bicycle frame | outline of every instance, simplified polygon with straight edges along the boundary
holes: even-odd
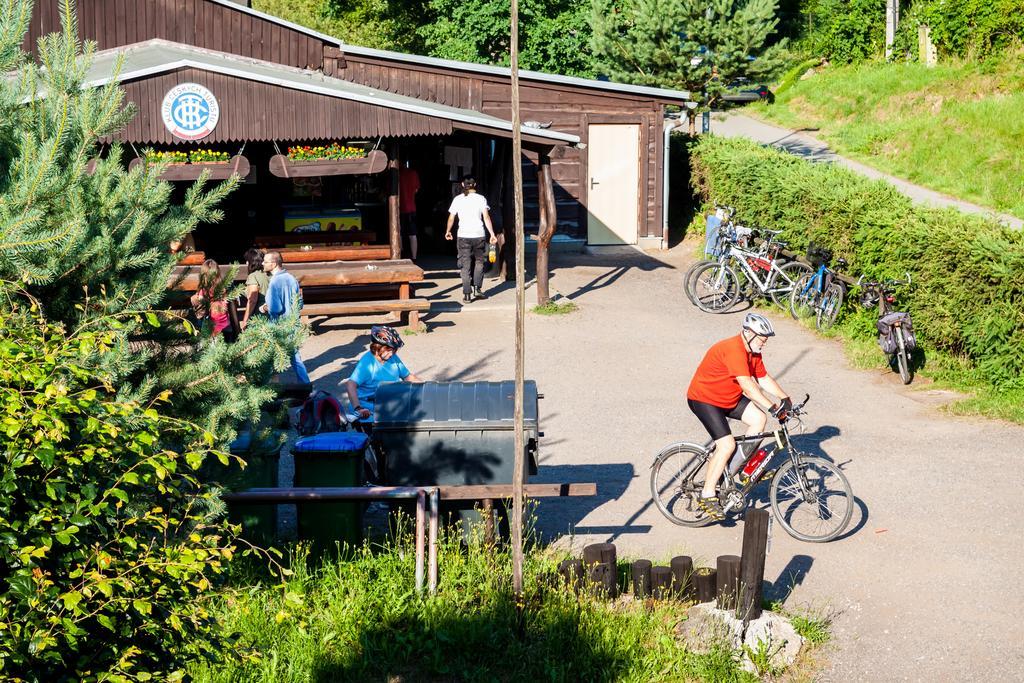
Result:
[[[726,254],[726,258],[731,258],[737,263],[748,277],[756,284],[757,288],[762,295],[790,291],[793,284],[778,266],[778,260],[777,256],[770,259],[770,267],[763,281],[758,275],[756,271],[748,265],[747,258],[755,258],[766,260],[763,255],[741,249],[731,244]],[[780,276],[789,284],[789,288],[784,286],[771,288],[767,287],[773,279],[773,274]]]

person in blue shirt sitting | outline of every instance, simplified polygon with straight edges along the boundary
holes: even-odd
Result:
[[[376,390],[381,383],[394,381],[419,382],[423,381],[408,369],[398,356],[396,352],[404,343],[397,331],[389,326],[380,325],[371,327],[371,341],[369,349],[360,359],[351,375],[345,382],[346,389],[354,411],[363,425],[368,426],[372,423]]]

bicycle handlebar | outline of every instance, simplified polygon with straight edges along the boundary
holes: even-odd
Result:
[[[856,282],[855,286],[869,288],[888,288],[900,286],[908,286],[912,284],[911,274],[907,271],[905,279],[892,279],[884,281],[869,281],[865,282],[863,274]]]

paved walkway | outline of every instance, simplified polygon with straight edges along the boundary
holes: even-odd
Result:
[[[911,183],[907,181],[887,174],[859,162],[840,156],[830,149],[826,143],[804,131],[793,131],[740,114],[715,114],[711,129],[713,133],[726,137],[746,137],[808,159],[814,161],[834,163],[844,166],[870,178],[884,180],[892,184],[916,203],[927,206],[944,208],[949,207],[956,208],[964,212],[986,215],[1018,229],[1024,228],[1024,220],[1011,215],[999,213],[991,209],[967,202]]]
[[[950,397],[918,381],[906,389],[892,372],[851,369],[839,345],[822,338],[779,313],[772,316],[780,332],[766,350],[767,365],[793,394],[811,393],[806,434],[796,443],[843,466],[859,503],[847,535],[822,546],[795,541],[776,525],[765,572],[775,595],[787,595],[787,606],[831,610],[837,615],[818,681],[893,681],[1024,680],[1024,597],[1017,588],[1024,555],[1017,523],[1021,484],[1011,475],[1024,438],[1022,426],[945,415],[936,408]],[[743,312],[708,316],[687,303],[680,281],[696,245],[686,242],[669,252],[554,257],[552,288],[579,304],[579,312],[557,317],[527,316],[526,369],[546,397],[541,403],[541,472],[533,481],[597,481],[598,497],[543,502],[537,511],[539,532],[575,549],[591,541],[615,541],[623,556],[665,562],[675,554],[690,554],[709,566],[719,554],[738,554],[742,542],[742,522],[691,530],[672,525],[653,508],[649,495],[649,463],[660,449],[674,440],[701,437],[701,427],[685,406],[685,386],[708,344],[737,332]],[[511,286],[488,281],[491,299],[428,317],[429,333],[408,336],[400,357],[421,377],[439,380],[496,380],[513,378],[514,307]],[[370,318],[326,322],[302,350],[317,386],[334,390],[365,348]],[[422,293],[446,302],[459,295],[457,274],[450,268],[430,271]]]

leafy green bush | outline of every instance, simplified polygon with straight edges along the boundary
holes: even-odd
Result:
[[[508,547],[484,543],[478,529],[465,545],[461,529],[439,533],[439,582],[436,596],[415,593],[413,540],[408,524],[383,545],[363,545],[345,562],[329,561],[310,572],[301,553],[292,564],[294,572],[285,585],[253,586],[245,575],[236,575],[238,587],[223,590],[219,613],[226,629],[239,634],[239,644],[248,650],[243,660],[225,666],[197,665],[189,669],[198,682],[261,681],[585,681],[645,682],[664,681],[752,682],[757,679],[739,669],[739,654],[722,645],[700,655],[686,648],[676,629],[686,618],[687,604],[674,601],[626,601],[618,603],[577,594],[553,580],[559,556],[533,548],[525,553],[522,632],[511,587],[511,559]]]
[[[914,287],[900,292],[900,305],[914,316],[916,334],[927,350],[936,350],[966,361],[977,379],[999,390],[1024,389],[1024,290],[1024,234],[984,218],[954,211],[919,208],[887,182],[869,180],[847,169],[810,162],[749,141],[706,136],[693,148],[692,175],[695,188],[707,199],[735,206],[745,221],[780,228],[794,249],[802,250],[811,239],[848,258],[851,272],[874,278],[900,277],[906,272],[913,274]],[[867,325],[863,334],[874,334]]]
[[[881,54],[884,34],[884,0],[809,0],[803,10],[808,17],[809,28],[802,42],[805,49],[815,55],[824,56],[832,61],[845,63],[864,60]]]
[[[913,7],[919,22],[929,25],[933,42],[942,54],[977,59],[986,58],[1024,40],[1024,8],[1019,0],[960,0],[954,3],[941,0],[918,0]]]
[[[181,679],[186,660],[218,657],[230,649],[207,605],[211,584],[233,552],[230,534],[205,514],[208,500],[192,473],[207,456],[214,436],[189,424],[160,415],[166,394],[147,406],[124,400],[90,370],[116,342],[118,321],[101,317],[69,333],[39,317],[37,304],[0,281],[0,451],[3,459],[0,492],[0,677],[5,680],[48,681],[74,680]]]

